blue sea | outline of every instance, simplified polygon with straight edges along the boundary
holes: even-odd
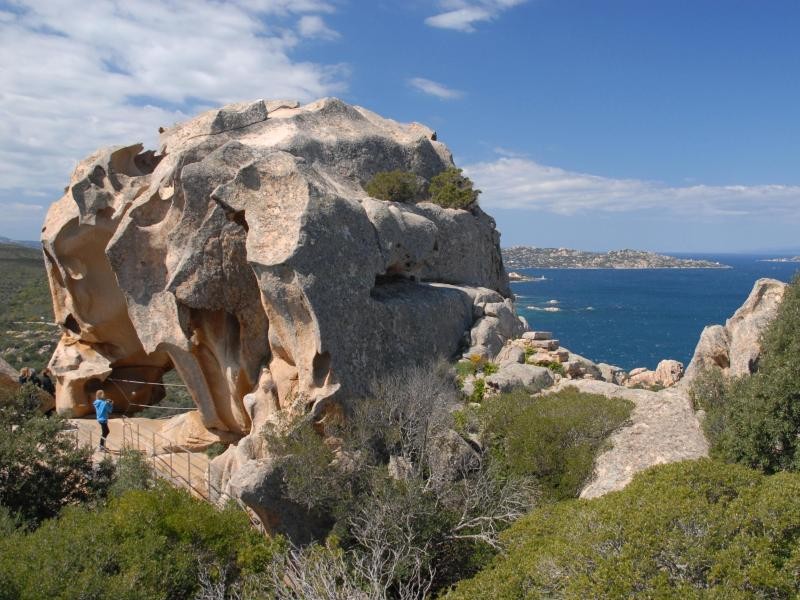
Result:
[[[610,363],[628,370],[637,367],[654,368],[661,359],[672,358],[688,364],[704,325],[723,323],[744,302],[757,278],[768,277],[788,282],[800,268],[800,264],[763,262],[764,256],[748,255],[693,255],[687,257],[718,261],[733,268],[720,269],[516,269],[521,273],[544,280],[511,283],[518,312],[527,319],[532,329],[551,331],[563,346],[594,361]]]

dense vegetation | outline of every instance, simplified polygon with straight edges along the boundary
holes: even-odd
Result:
[[[12,244],[0,243],[0,306],[2,310],[0,317],[0,356],[17,369],[27,366],[41,369],[49,359],[58,337],[58,330],[50,324],[53,320],[52,305],[41,251]]]
[[[466,408],[458,417],[461,427],[478,435],[489,450],[499,471],[508,477],[525,476],[533,477],[539,484],[545,499],[556,500],[576,497],[591,476],[595,457],[605,446],[608,436],[626,422],[633,407],[629,400],[579,392],[576,388],[567,388],[557,393],[543,396],[532,396],[522,389],[487,400],[478,407]]]
[[[130,490],[97,508],[78,506],[68,508],[56,519],[51,519],[32,532],[6,527],[0,546],[0,582],[4,583],[0,598],[25,600],[56,599],[84,599],[177,600],[193,598],[198,590],[200,576],[232,579],[265,570],[279,544],[262,536],[252,529],[246,515],[237,508],[219,510],[161,482],[148,490]]]
[[[74,439],[65,433],[66,422],[59,417],[45,417],[39,413],[39,389],[29,383],[14,393],[0,391],[0,507],[4,507],[22,526],[33,527],[43,520],[56,516],[64,506],[89,502],[104,494],[109,468],[94,470],[90,458],[91,450],[76,447]]]
[[[591,501],[576,500],[544,505],[512,526],[502,537],[507,546],[507,554],[497,557],[490,567],[471,580],[460,583],[447,599],[598,598],[788,598],[800,594],[800,475],[784,474],[768,477],[744,467],[706,460],[659,466],[636,476],[626,489]]]
[[[66,430],[66,422],[57,416],[46,417],[37,412],[38,400],[34,386],[27,386],[0,399],[0,599],[94,599],[116,598],[169,600],[194,597],[202,578],[218,582],[264,571],[281,543],[264,537],[252,529],[248,518],[237,506],[220,511],[183,491],[153,481],[144,459],[134,451],[121,456],[115,466],[109,459],[93,465],[90,449],[76,448],[74,439]]]
[[[359,403],[345,424],[328,424],[328,442],[324,442],[309,424],[294,430],[289,436],[270,436],[270,449],[279,457],[284,497],[307,511],[307,522],[316,524],[315,538],[327,542],[296,552],[286,568],[302,571],[308,569],[310,557],[327,565],[324,570],[344,580],[338,583],[327,580],[324,587],[337,590],[338,598],[375,586],[388,589],[388,597],[417,597],[426,591],[434,593],[479,570],[499,549],[498,534],[541,501],[574,496],[591,474],[593,461],[607,435],[627,419],[631,406],[626,401],[579,393],[573,388],[549,397],[534,398],[523,392],[486,399],[482,406],[451,412],[461,403],[451,374],[436,370],[416,368],[402,371],[375,383],[372,401]],[[608,412],[608,416],[599,418],[595,412]]]
[[[481,190],[474,190],[472,181],[462,173],[462,169],[451,167],[432,177],[426,191],[423,180],[411,172],[398,170],[377,173],[364,187],[368,194],[375,198],[389,201],[410,203],[420,200],[426,200],[446,208],[468,209],[476,203]]]
[[[712,444],[713,455],[729,461],[741,463],[771,473],[783,470],[800,471],[800,278],[795,278],[787,289],[776,318],[765,331],[762,343],[763,350],[756,373],[751,376],[727,380],[714,370],[704,374],[693,384],[692,395],[695,403],[706,412],[704,428]]]

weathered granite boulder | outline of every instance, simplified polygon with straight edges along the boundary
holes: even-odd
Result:
[[[752,290],[745,302],[723,326],[713,325],[704,329],[686,372],[683,385],[688,385],[702,371],[709,368],[719,369],[727,376],[738,376],[750,374],[755,371],[761,351],[760,338],[769,324],[775,317],[785,291],[786,284],[777,280],[764,278],[756,281]]]
[[[533,391],[539,391],[553,384],[554,379],[550,370],[544,367],[525,364],[509,363],[503,365],[497,372],[484,378],[486,387],[501,394],[520,387]]]
[[[525,351],[519,346],[512,344],[506,344],[501,350],[495,358],[495,362],[502,367],[503,365],[518,363],[520,364],[525,363]]]
[[[623,369],[619,367],[605,363],[596,363],[597,368],[600,372],[601,380],[618,385],[624,385],[628,378],[628,373]]]
[[[18,371],[1,358],[0,359],[0,389],[13,392],[15,390],[19,387],[19,380],[18,382],[19,375]]]
[[[660,387],[664,388],[673,386],[680,381],[684,373],[683,364],[677,360],[667,359],[659,362],[655,370],[649,370],[645,368],[638,368],[631,371],[623,384],[629,387]]]
[[[360,396],[375,376],[405,364],[455,356],[472,346],[491,358],[526,326],[515,314],[494,221],[476,205],[469,210],[448,209],[429,203],[401,204],[369,198],[362,185],[380,170],[407,169],[426,181],[453,164],[450,152],[429,128],[417,124],[403,125],[333,98],[301,106],[289,101],[260,101],[215,109],[162,132],[159,151],[143,151],[141,144],[103,149],[78,164],[64,195],[48,211],[42,238],[56,315],[64,333],[50,364],[56,377],[58,410],[78,415],[89,413],[92,393],[102,387],[121,411],[152,403],[163,395],[159,384],[165,371],[176,369],[199,408],[199,422],[217,435],[247,436],[214,462],[221,487],[247,462],[266,458],[258,423],[335,410],[338,398]]]

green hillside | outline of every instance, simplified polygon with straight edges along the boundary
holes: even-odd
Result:
[[[40,370],[47,362],[58,338],[58,329],[51,324],[54,318],[45,268],[41,251],[16,244],[0,243],[0,356],[16,368],[31,366]]]

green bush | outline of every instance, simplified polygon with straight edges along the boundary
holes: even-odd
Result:
[[[537,363],[538,366],[542,366],[547,368],[553,372],[559,374],[563,376],[565,373],[564,367],[561,363],[554,361],[542,361]]]
[[[595,457],[604,446],[607,437],[628,420],[633,404],[627,400],[582,393],[573,386],[554,394],[531,397],[530,393],[522,390],[500,395],[485,402],[481,405],[482,434],[485,444],[492,449],[494,460],[508,476],[533,476],[540,482],[545,498],[556,500],[575,497],[592,474]]]
[[[472,180],[462,174],[462,169],[451,167],[440,173],[432,178],[429,187],[430,201],[443,207],[448,208],[468,209],[476,202],[481,190],[474,190]]]
[[[130,491],[113,500],[105,507],[92,511],[82,507],[70,507],[58,518],[47,521],[32,533],[20,531],[0,541],[0,582],[7,582],[19,600],[62,599],[82,599],[177,600],[193,598],[198,586],[198,570],[201,563],[221,565],[231,577],[258,572],[266,568],[279,542],[265,538],[253,530],[246,515],[236,507],[220,511],[208,504],[195,499],[185,492],[160,483],[149,491]]]
[[[129,491],[136,490],[146,490],[151,488],[154,483],[153,475],[150,466],[141,452],[134,450],[123,450],[116,463],[114,475],[109,488],[109,495],[113,497],[117,497],[122,495]]]
[[[382,172],[377,173],[365,186],[365,190],[371,197],[382,200],[410,203],[414,201],[420,192],[420,187],[415,174],[411,172],[395,170],[394,171]]]
[[[447,599],[598,598],[788,598],[800,595],[800,475],[785,473],[769,477],[741,466],[705,460],[659,466],[636,476],[624,490],[591,501],[575,500],[542,506],[516,523],[503,536],[508,553],[498,556],[490,566],[473,579],[460,583]]]
[[[44,417],[39,412],[39,389],[31,385],[26,385],[0,402],[0,504],[21,517],[29,526],[34,526],[42,520],[55,516],[64,506],[88,501],[103,493],[98,487],[98,480],[93,472],[90,449],[76,447],[74,438],[65,433],[66,422],[58,416]]]
[[[692,390],[695,403],[706,411],[705,428],[712,442],[713,455],[771,473],[782,470],[800,470],[800,278],[796,277],[788,287],[775,319],[766,330],[762,340],[762,354],[755,374],[725,382],[710,374],[704,375]]]

